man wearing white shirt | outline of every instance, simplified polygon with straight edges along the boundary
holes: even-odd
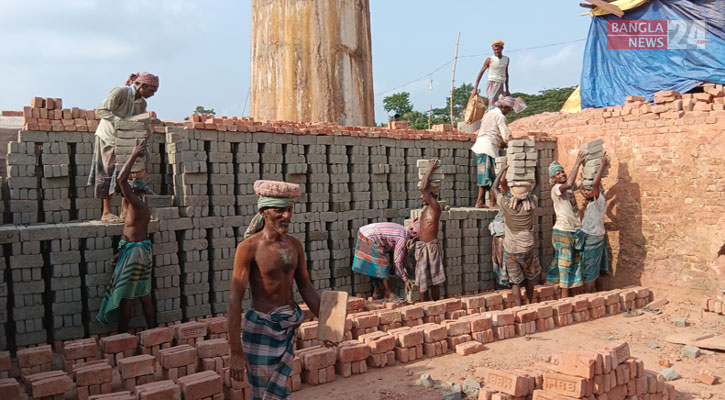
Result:
[[[606,233],[604,225],[604,220],[607,206],[601,185],[601,179],[609,161],[606,154],[601,159],[601,164],[591,186],[584,186],[581,192],[587,201],[586,208],[582,222],[580,231],[577,231],[577,242],[581,242],[581,259],[582,277],[586,292],[594,292],[600,279],[600,272],[608,273],[608,261],[606,249]]]
[[[500,149],[503,143],[507,143],[512,137],[511,131],[508,127],[505,115],[513,110],[514,100],[511,96],[500,98],[496,103],[496,107],[485,114],[482,120],[480,128],[477,135],[477,140],[471,149],[476,155],[478,178],[477,182],[479,187],[478,196],[475,207],[480,208],[486,208],[485,201],[486,192],[490,190],[496,176],[495,169],[495,158],[499,156]]]

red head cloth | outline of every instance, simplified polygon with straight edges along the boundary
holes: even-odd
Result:
[[[144,84],[155,87],[159,88],[159,80],[158,76],[152,74],[147,72],[143,72],[145,73],[140,73],[132,74],[126,82],[125,85],[128,86],[135,83]]]

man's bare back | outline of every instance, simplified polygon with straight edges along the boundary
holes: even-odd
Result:
[[[148,239],[148,226],[150,219],[150,214],[149,209],[137,191],[128,182],[132,166],[136,159],[145,155],[146,151],[146,138],[136,145],[131,156],[120,170],[118,177],[118,183],[122,193],[128,204],[128,210],[125,218],[123,235],[126,240],[130,242],[139,242]]]
[[[434,171],[440,167],[438,160],[435,159],[430,161],[429,166],[421,186],[421,197],[426,204],[420,218],[420,228],[419,239],[424,242],[429,242],[436,239],[438,235],[440,217],[441,215],[441,209],[437,200],[437,196],[430,191],[430,178]]]

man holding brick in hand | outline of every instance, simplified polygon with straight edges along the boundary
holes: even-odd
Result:
[[[609,160],[606,153],[601,158],[601,163],[591,186],[584,186],[581,191],[587,201],[587,205],[581,225],[581,229],[576,231],[578,248],[581,252],[582,276],[586,292],[594,292],[600,277],[600,272],[606,274],[608,270],[608,261],[606,243],[606,233],[604,225],[604,220],[607,207],[605,196],[601,184],[603,173],[608,166]]]
[[[314,316],[319,315],[320,295],[312,285],[306,266],[304,250],[299,240],[288,234],[289,226],[293,213],[293,200],[301,195],[300,185],[273,181],[257,181],[254,185],[255,193],[259,196],[258,205],[259,213],[255,216],[245,234],[243,241],[237,246],[228,307],[229,337],[231,356],[230,374],[233,379],[243,381],[246,373],[251,385],[254,399],[282,399],[288,396],[287,378],[291,372],[294,355],[293,348],[296,328],[303,322],[303,312],[294,300],[293,290],[295,282],[302,297]],[[244,325],[242,334],[242,301],[248,285],[251,289],[252,303],[244,318]]]
[[[97,317],[100,322],[105,323],[118,322],[118,333],[126,333],[132,312],[132,302],[135,297],[140,299],[148,328],[156,328],[155,312],[151,297],[152,281],[152,246],[148,238],[148,226],[150,219],[150,212],[141,195],[147,192],[147,185],[140,179],[134,179],[133,184],[129,184],[129,178],[133,165],[137,158],[145,156],[146,150],[146,140],[143,140],[135,146],[131,155],[122,167],[118,176],[118,184],[129,205],[124,225],[123,238],[119,243],[119,251],[112,278],[101,304]]]
[[[553,229],[552,242],[555,253],[547,274],[547,282],[558,283],[561,291],[561,297],[568,297],[571,289],[582,286],[582,278],[580,260],[580,252],[576,250],[575,232],[581,227],[576,200],[573,192],[581,188],[582,182],[575,179],[584,156],[584,152],[579,152],[571,173],[568,177],[563,168],[557,161],[552,162],[549,167],[550,180],[552,184],[551,196],[554,208],[556,219]]]
[[[427,171],[420,185],[421,195],[425,205],[420,218],[419,239],[415,244],[416,274],[416,285],[419,289],[421,301],[431,300],[436,301],[440,299],[440,292],[439,285],[445,282],[446,278],[443,263],[443,250],[441,241],[437,238],[441,213],[441,208],[437,200],[440,186],[433,187],[430,182],[432,173],[440,167],[438,159],[430,160]],[[430,287],[430,295],[427,294]]]
[[[517,307],[522,304],[520,285],[524,283],[529,304],[533,303],[534,286],[541,273],[541,267],[536,253],[533,228],[536,208],[538,201],[536,197],[530,194],[530,185],[509,186],[509,193],[500,193],[499,185],[509,166],[505,165],[497,175],[492,187],[496,200],[504,216],[504,226],[505,232],[503,240],[503,274],[511,285],[514,301]]]
[[[108,222],[122,222],[119,217],[111,213],[111,195],[116,192],[116,153],[115,149],[117,136],[116,130],[120,121],[146,112],[147,103],[145,99],[154,96],[159,86],[159,80],[157,76],[146,72],[142,74],[131,74],[124,87],[115,87],[96,110],[96,115],[101,118],[95,133],[95,143],[90,174],[87,185],[94,185],[94,197],[102,199],[103,205],[101,221]],[[127,205],[125,199],[122,208],[122,217]]]

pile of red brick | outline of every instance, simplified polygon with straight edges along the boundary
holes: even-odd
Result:
[[[380,303],[367,303],[361,298],[349,298],[344,341],[334,348],[320,346],[316,338],[317,324],[307,312],[306,320],[297,331],[296,352],[292,370],[287,383],[290,390],[299,391],[304,383],[315,385],[333,382],[336,375],[344,377],[367,372],[368,368],[380,368],[445,354],[452,350],[464,357],[484,350],[484,344],[618,313],[630,308],[641,307],[652,299],[648,288],[634,287],[555,300],[555,289],[549,286],[536,287],[536,297],[540,302],[514,308],[510,289],[388,309]],[[229,398],[244,399],[251,397],[249,382],[234,382],[229,376],[228,326],[225,317],[214,317],[141,331],[137,335],[123,334],[101,337],[99,347],[95,338],[56,343],[56,349],[62,358],[64,371],[51,371],[53,354],[51,346],[46,345],[18,350],[17,367],[12,369],[9,352],[0,354],[0,395],[20,392],[20,380],[30,398],[61,397],[74,386],[80,399],[87,399],[102,395],[120,399],[146,399],[183,394],[185,399]],[[114,387],[114,367],[121,381]],[[597,377],[580,377],[599,385]],[[612,371],[597,373],[603,378]],[[630,365],[625,356],[620,364]],[[122,390],[111,395],[112,388]],[[12,376],[20,379],[3,379]]]
[[[449,124],[434,125],[431,130],[422,130],[410,129],[406,121],[397,121],[389,123],[387,128],[377,127],[341,126],[335,123],[309,123],[282,121],[255,121],[251,118],[218,116],[203,114],[192,114],[184,125],[187,129],[204,130],[211,130],[223,132],[257,132],[284,133],[300,135],[324,135],[403,139],[453,140],[462,141],[475,141],[475,135],[463,133],[456,130]]]
[[[702,309],[707,312],[716,313],[720,315],[725,315],[725,306],[723,303],[722,299],[718,299],[718,297],[710,297],[703,300],[702,305]]]
[[[656,92],[652,103],[647,102],[644,97],[627,95],[625,105],[608,107],[600,109],[604,119],[628,116],[643,116],[639,119],[671,119],[682,118],[685,112],[699,111],[704,112],[725,110],[725,92],[722,84],[704,84],[702,93],[688,93],[683,95],[679,92],[671,90]]]
[[[99,118],[96,117],[95,110],[86,110],[75,107],[68,109],[63,109],[62,99],[58,98],[52,98],[32,97],[30,106],[24,107],[23,112],[24,123],[23,130],[44,131],[65,131],[94,132],[98,125]]]
[[[665,382],[664,377],[657,373],[645,370],[643,361],[631,357],[628,343],[624,342],[609,346],[599,351],[581,351],[569,350],[553,356],[551,371],[534,373],[503,371],[490,369],[485,372],[485,389],[479,390],[479,400],[503,399],[520,400],[531,398],[538,400],[584,399],[620,400],[635,398],[644,400],[665,399],[675,399],[675,387]]]

